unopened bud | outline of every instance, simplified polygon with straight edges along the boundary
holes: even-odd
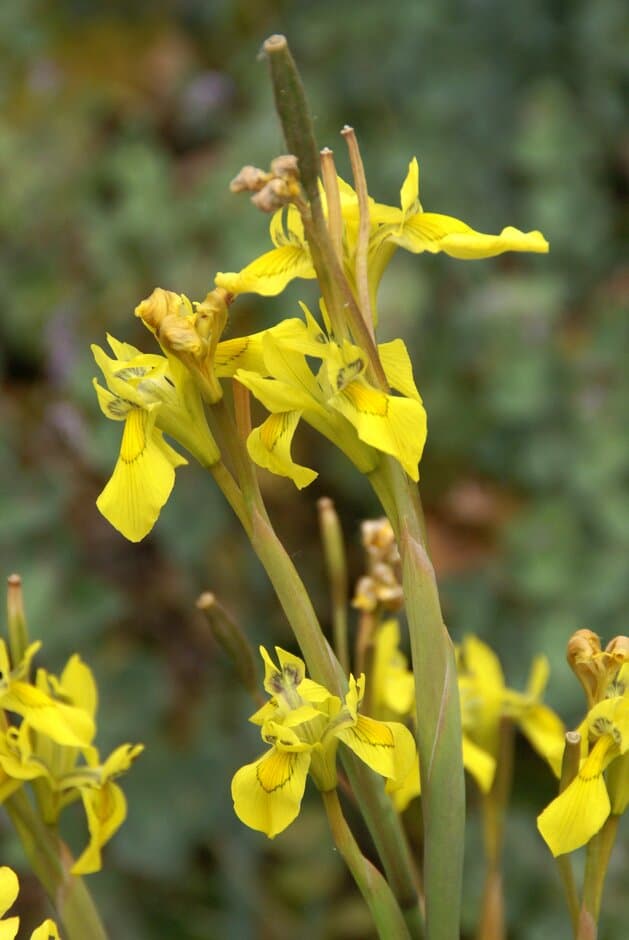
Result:
[[[179,294],[156,287],[149,297],[143,300],[135,309],[135,315],[141,318],[150,329],[157,334],[165,317],[177,313],[181,306],[182,300]]]
[[[201,594],[196,603],[197,608],[205,614],[213,636],[233,664],[240,682],[254,697],[258,698],[257,683],[257,668],[253,650],[246,636],[239,626],[218,601],[213,593],[208,591]]]
[[[215,346],[223,332],[227,321],[228,311],[228,299],[230,295],[222,288],[217,288],[208,293],[204,301],[196,305],[196,316],[195,325],[198,335],[204,339],[209,341]]]
[[[203,343],[197,332],[193,323],[189,320],[176,314],[167,315],[162,321],[158,333],[159,340],[166,347],[177,353],[187,353],[197,357],[203,353]]]
[[[12,574],[8,577],[7,600],[8,629],[11,660],[14,665],[20,663],[28,646],[28,631],[24,608],[21,577],[17,574]]]

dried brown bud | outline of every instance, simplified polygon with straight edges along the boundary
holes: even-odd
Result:
[[[292,154],[287,154],[276,157],[271,163],[270,167],[272,175],[278,177],[294,181],[298,181],[300,177],[298,162],[298,158]]]
[[[279,178],[273,178],[257,193],[251,197],[251,201],[259,210],[269,213],[274,212],[293,201],[295,195],[293,187],[286,180]]]
[[[230,190],[235,193],[248,191],[251,192],[257,192],[265,186],[273,176],[259,168],[249,165],[245,165],[238,174],[230,183]]]
[[[623,635],[619,635],[611,640],[606,646],[605,651],[619,666],[629,661],[629,637]]]

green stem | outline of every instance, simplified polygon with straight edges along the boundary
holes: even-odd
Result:
[[[64,940],[107,940],[107,935],[91,896],[83,880],[70,874],[72,860],[67,849],[54,832],[46,826],[33,807],[24,790],[20,789],[5,801],[7,811],[18,834],[31,867],[45,889],[62,923]]]
[[[616,815],[610,815],[601,829],[590,841],[587,846],[583,896],[583,907],[592,917],[596,925],[598,921],[605,879],[611,854],[616,838],[620,817]]]
[[[12,668],[16,668],[22,660],[28,645],[28,629],[24,610],[21,577],[17,574],[13,574],[8,577],[7,604],[7,609],[9,644]]]
[[[397,536],[402,562],[403,584],[415,679],[417,718],[417,733],[422,789],[422,808],[424,827],[424,881],[426,901],[426,928],[428,940],[458,940],[459,930],[465,824],[465,796],[462,757],[460,708],[454,650],[442,617],[434,570],[424,543],[423,518],[417,490],[395,461],[389,458],[370,476],[379,478],[376,492],[387,492],[383,508],[393,504],[394,510],[389,517]]]
[[[409,940],[409,932],[395,898],[382,874],[363,856],[343,815],[336,789],[321,794],[334,840],[369,908],[380,937],[384,940]]]

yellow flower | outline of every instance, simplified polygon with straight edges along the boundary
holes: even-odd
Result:
[[[114,353],[113,359],[97,346],[91,346],[94,356],[105,377],[107,389],[93,381],[102,411],[110,419],[124,422],[120,454],[112,476],[97,500],[97,507],[113,526],[131,541],[140,541],[151,530],[174,486],[175,468],[188,462],[163,439],[164,432],[175,438],[204,466],[211,466],[219,460],[219,452],[207,426],[199,393],[190,374],[176,358],[142,354],[133,347],[108,336],[108,341]]]
[[[4,914],[14,904],[19,892],[19,883],[17,877],[11,868],[3,865],[0,869],[0,940],[14,940],[17,934],[20,920],[18,916],[4,918]],[[47,919],[31,933],[31,940],[61,940],[54,920]]]
[[[618,814],[627,807],[627,780],[617,779],[618,791],[613,808],[604,776],[606,769],[617,764],[625,777],[629,771],[626,756],[629,751],[629,694],[625,694],[604,700],[591,708],[580,730],[587,750],[589,739],[593,744],[582,760],[577,776],[549,805],[538,817],[538,829],[554,856],[571,852],[586,844],[601,828],[612,810]]]
[[[379,722],[358,713],[364,692],[364,675],[357,680],[350,676],[348,692],[343,702],[324,687],[306,678],[303,661],[276,647],[279,668],[273,663],[265,650],[261,648],[265,666],[265,687],[272,697],[250,720],[261,725],[261,738],[272,747],[261,758],[239,769],[232,780],[232,794],[236,814],[247,825],[272,838],[287,827],[298,815],[309,771],[320,790],[327,791],[336,787],[335,757],[339,742],[343,743],[371,768],[383,776],[397,781],[405,778],[416,757],[415,743],[408,729],[396,722]]]
[[[512,719],[540,755],[548,762],[556,776],[560,774],[565,738],[565,730],[563,724],[553,711],[539,700],[547,682],[549,667],[545,656],[537,657],[532,666],[527,692],[521,693],[507,688],[498,658],[488,646],[471,634],[463,640],[459,653],[459,688],[461,693],[463,729],[472,742],[496,758],[498,754],[500,721],[503,716]]]
[[[377,465],[377,450],[395,456],[412,479],[418,480],[418,465],[426,438],[426,415],[413,379],[411,362],[404,344],[400,339],[380,345],[379,350],[387,380],[400,395],[387,394],[371,386],[364,376],[366,360],[360,349],[347,341],[340,345],[329,338],[303,306],[307,322],[284,337],[269,330],[262,340],[263,369],[257,372],[239,368],[235,377],[252,392],[272,414],[262,426],[254,430],[248,441],[249,454],[254,461],[275,473],[289,477],[300,489],[316,477],[315,471],[294,463],[290,453],[292,438],[301,417],[342,450],[362,472],[370,472]],[[308,358],[321,360],[321,366],[315,375],[308,363]]]
[[[460,220],[446,215],[424,212],[419,201],[419,170],[417,160],[413,157],[400,193],[400,208],[379,204],[369,199],[370,233],[368,247],[368,275],[370,292],[374,309],[376,292],[384,271],[396,249],[401,247],[413,253],[442,252],[459,259],[476,259],[492,257],[507,251],[548,252],[548,244],[539,231],[524,233],[510,226],[503,229],[499,235],[489,235],[477,232]],[[268,296],[278,294],[296,277],[311,279],[316,276],[299,213],[294,205],[276,212],[270,223],[270,234],[275,247],[250,263],[238,273],[218,273],[215,284],[232,294],[252,292]],[[338,177],[343,227],[343,266],[350,283],[354,286],[359,213],[358,199],[352,188]],[[322,193],[325,212],[326,203]]]
[[[82,799],[90,836],[88,846],[72,868],[73,874],[86,874],[100,869],[100,850],[125,820],[127,801],[114,779],[127,770],[143,749],[142,745],[121,744],[102,764],[97,748],[92,745],[98,691],[91,672],[76,654],[69,660],[59,678],[42,669],[38,669],[35,686],[26,682],[12,683],[12,695],[16,697],[15,686],[19,686],[19,700],[38,703],[33,710],[25,709],[20,727],[11,726],[0,734],[0,802],[26,781],[32,782],[43,818],[50,825],[56,824],[61,811],[69,803]],[[0,699],[0,707],[9,708],[5,700]]]

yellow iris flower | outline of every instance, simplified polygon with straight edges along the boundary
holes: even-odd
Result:
[[[621,694],[602,700],[592,707],[579,729],[584,749],[578,773],[568,786],[546,807],[537,820],[539,830],[554,856],[571,852],[586,844],[601,828],[610,814],[622,815],[629,802],[629,688],[625,687]],[[629,680],[629,671],[624,674]],[[607,770],[607,781],[604,775]]]
[[[303,304],[306,321],[283,337],[268,330],[262,341],[263,367],[256,372],[240,368],[235,374],[236,378],[252,392],[271,413],[270,417],[249,436],[248,452],[255,462],[277,474],[289,477],[301,489],[317,476],[316,471],[293,462],[290,451],[293,437],[299,421],[302,417],[343,451],[363,473],[370,472],[377,464],[379,450],[395,457],[413,480],[418,481],[418,465],[426,438],[426,414],[414,382],[410,360],[404,343],[400,339],[379,345],[380,357],[387,380],[398,395],[388,394],[370,385],[364,374],[366,363],[365,356],[358,347],[346,341],[342,345],[332,340],[320,327]],[[318,360],[322,363],[315,373],[309,365],[308,358]]]
[[[78,799],[82,799],[90,836],[87,847],[72,868],[72,874],[87,874],[101,869],[100,851],[126,818],[126,803],[124,795],[114,779],[127,770],[142,750],[142,745],[121,744],[103,763],[93,744],[97,698],[97,689],[91,671],[75,654],[69,660],[59,678],[39,668],[35,684],[24,681],[14,681],[5,695],[0,697],[0,707],[16,712],[16,701],[23,719],[19,727],[11,726],[0,733],[0,803],[26,781],[32,782],[43,818],[50,825],[55,825],[63,808]],[[4,659],[6,651],[0,639],[0,660]]]
[[[164,432],[176,439],[204,466],[211,466],[219,460],[219,451],[208,429],[199,392],[186,368],[174,358],[142,354],[134,347],[107,336],[114,355],[111,359],[99,346],[92,346],[94,357],[103,373],[107,387],[103,387],[94,379],[94,385],[102,412],[110,419],[124,422],[120,453],[112,476],[97,500],[97,507],[113,526],[131,541],[139,541],[152,529],[173,488],[176,468],[188,462],[164,440]]]
[[[423,211],[419,198],[419,170],[417,160],[413,157],[401,188],[399,208],[377,203],[369,198],[370,234],[368,248],[369,286],[373,304],[384,271],[398,246],[413,253],[430,252],[443,252],[457,259],[483,259],[509,251],[548,252],[548,243],[539,231],[525,233],[509,225],[496,236],[477,232],[465,223],[451,216]],[[275,213],[270,224],[270,235],[275,247],[250,263],[238,273],[218,273],[215,280],[216,284],[234,295],[249,292],[270,296],[278,294],[295,278],[313,279],[316,275],[298,210],[292,205]],[[343,223],[343,265],[350,282],[354,283],[359,210],[355,191],[339,177],[338,183]]]
[[[264,647],[261,652],[265,665],[265,688],[272,696],[250,719],[261,726],[261,737],[271,747],[261,758],[237,771],[232,781],[232,795],[236,814],[246,825],[273,838],[293,822],[299,812],[308,774],[312,775],[318,788],[323,791],[334,789],[337,783],[335,763],[338,742],[344,743],[367,765],[386,778],[402,782],[416,758],[415,742],[408,729],[398,722],[381,722],[359,714],[364,692],[364,676],[349,679],[349,689],[343,702],[324,687],[305,677],[305,666],[301,659],[276,647],[279,666],[274,665]]]

